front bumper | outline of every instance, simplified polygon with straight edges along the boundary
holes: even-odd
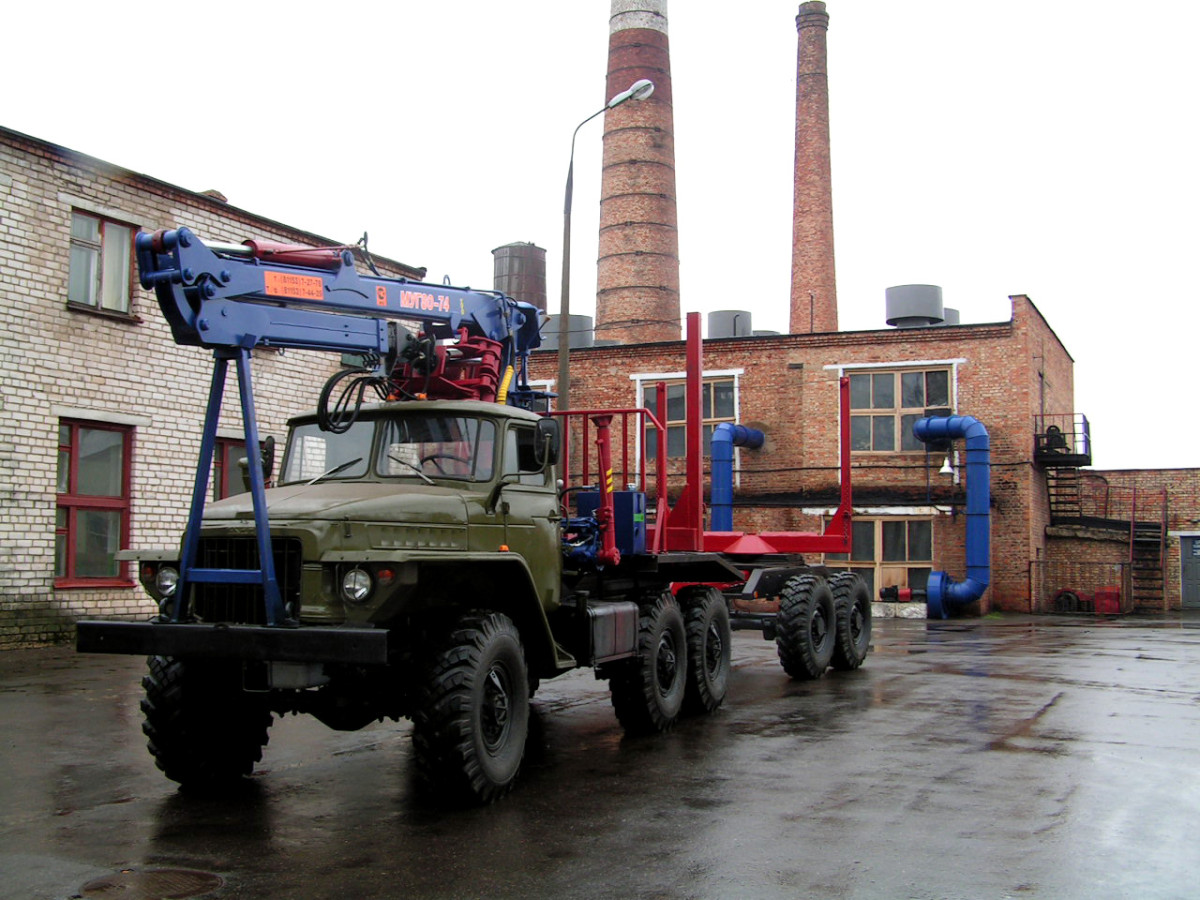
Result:
[[[387,631],[382,629],[319,626],[291,628],[244,625],[181,624],[141,622],[82,621],[77,624],[76,649],[80,652],[260,660],[381,665],[387,663]]]

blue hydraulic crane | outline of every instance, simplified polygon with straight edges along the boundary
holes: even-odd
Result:
[[[355,384],[344,390],[332,414],[327,407],[335,386],[344,376],[356,377],[359,402],[367,384],[385,398],[413,397],[489,400],[527,407],[544,395],[529,388],[527,380],[528,354],[540,344],[538,309],[502,294],[357,273],[350,248],[309,248],[254,241],[232,246],[207,245],[186,228],[138,234],[135,247],[141,286],[154,291],[177,344],[212,348],[214,367],[171,621],[180,621],[189,582],[263,584],[268,626],[294,625],[282,603],[271,552],[263,467],[253,463],[248,467],[261,569],[204,569],[195,564],[228,362],[236,361],[246,446],[252,454],[260,445],[254,406],[250,361],[255,346],[363,354],[365,369],[348,369],[331,378],[321,396],[323,419],[329,430],[344,430],[353,419],[343,402],[354,396]],[[421,323],[416,337],[399,323],[405,320]]]

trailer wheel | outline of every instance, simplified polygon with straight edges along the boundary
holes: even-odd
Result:
[[[840,572],[829,581],[834,599],[837,620],[835,648],[831,663],[835,670],[853,670],[861,666],[869,652],[872,632],[871,598],[869,590],[861,577],[852,572]]]
[[[832,592],[824,579],[812,574],[792,576],[785,584],[776,623],[776,642],[778,655],[785,672],[795,680],[819,679],[831,662],[836,641],[836,614]]]
[[[461,616],[444,641],[427,659],[413,715],[413,741],[418,777],[426,787],[449,792],[453,800],[488,804],[511,790],[523,759],[529,720],[529,680],[519,632],[508,616],[497,613],[472,613]]]
[[[242,691],[240,665],[152,656],[142,683],[145,693],[140,705],[144,718],[142,727],[157,767],[170,779],[186,787],[226,785],[250,774],[268,740],[268,730],[274,719],[261,696]]]
[[[683,709],[686,714],[699,714],[713,711],[721,705],[726,695],[731,665],[731,629],[728,609],[724,596],[713,587],[693,587],[681,592],[679,599],[684,611],[688,663],[688,672]]]
[[[629,734],[642,734],[666,731],[674,724],[681,711],[686,690],[688,665],[686,629],[679,606],[671,594],[655,592],[652,601],[642,605],[639,621],[638,656],[634,659],[622,662],[609,671],[612,704],[619,721]]]

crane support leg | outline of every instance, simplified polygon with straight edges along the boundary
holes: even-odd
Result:
[[[172,603],[171,622],[183,621],[186,610],[186,599],[190,585],[197,583],[239,584],[260,583],[263,589],[266,625],[272,626],[293,625],[285,610],[275,573],[265,496],[265,483],[260,457],[260,445],[253,396],[249,349],[221,347],[214,350],[214,367],[205,419],[190,511],[182,548],[179,579]],[[236,359],[245,440],[249,462],[248,467],[260,568],[255,570],[213,569],[198,566],[200,532],[216,441],[216,436],[229,359]]]

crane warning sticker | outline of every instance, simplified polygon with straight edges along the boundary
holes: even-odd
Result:
[[[264,273],[264,291],[269,296],[308,300],[324,300],[323,280],[318,276],[309,276],[291,273],[269,271]]]

